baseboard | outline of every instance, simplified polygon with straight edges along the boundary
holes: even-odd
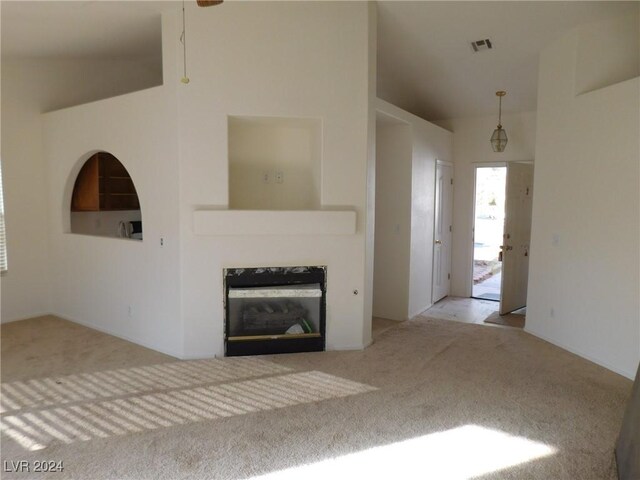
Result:
[[[179,357],[182,360],[203,360],[207,359],[224,358],[224,355],[220,355],[209,353],[205,353],[201,354],[190,354]]]
[[[589,361],[627,378],[633,381],[636,372],[626,371],[618,368],[598,358],[584,352],[552,339],[546,336],[527,328],[525,323],[524,331],[534,336],[581,357]]]
[[[372,343],[367,344],[361,343],[363,344],[355,345],[341,345],[337,346],[333,345],[331,346],[327,345],[325,351],[356,351],[363,350]]]
[[[396,322],[400,323],[410,319],[410,318],[411,317],[402,319],[390,318],[387,317],[374,315],[374,318]]]
[[[15,321],[28,320],[32,318],[49,315],[57,317],[65,320],[115,337],[157,352],[182,360],[191,360],[217,358],[220,356],[209,352],[200,355],[194,354],[178,354],[177,352],[162,348],[156,346],[147,342],[141,341],[135,338],[121,334],[110,329],[95,325],[88,322],[78,320],[67,315],[51,312],[22,319],[11,320],[3,323],[11,323]],[[363,350],[372,344],[372,340],[366,344],[351,345],[328,346],[326,351],[352,351]]]
[[[30,315],[26,317],[22,317],[13,319],[5,320],[4,319],[0,320],[0,324],[6,324],[20,321],[29,320],[35,318],[52,315],[54,315],[53,313],[49,312],[45,312],[41,313],[38,313]]]
[[[52,313],[49,315],[52,315],[68,321],[115,337],[157,352],[179,359],[184,359],[184,356],[168,349],[160,348],[147,342],[144,342],[139,340],[113,331],[109,329],[94,325],[88,322],[81,321],[59,313]]]

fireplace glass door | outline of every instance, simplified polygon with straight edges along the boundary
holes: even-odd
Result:
[[[230,288],[228,297],[229,307],[229,332],[228,341],[275,339],[288,339],[310,337],[320,337],[320,305],[322,294],[320,285],[291,285],[248,288]]]
[[[226,292],[225,347],[227,356],[312,351],[324,351],[325,313],[325,296],[326,292],[324,267],[272,267],[251,269],[227,269],[225,274]]]

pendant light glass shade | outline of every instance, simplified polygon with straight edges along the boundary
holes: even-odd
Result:
[[[490,142],[492,146],[494,152],[503,152],[505,149],[508,142],[508,138],[506,132],[502,127],[501,122],[501,103],[502,97],[506,95],[506,91],[499,91],[495,93],[499,98],[499,121],[497,127],[494,131],[491,137]]]
[[[508,138],[506,132],[501,125],[499,125],[494,131],[491,137],[490,141],[494,152],[503,152],[508,142]]]

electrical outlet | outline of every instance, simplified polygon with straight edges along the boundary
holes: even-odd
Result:
[[[275,181],[275,183],[282,184],[284,181],[283,176],[283,172],[281,171],[275,171],[274,175]]]
[[[128,318],[132,318],[133,316],[133,307],[130,305],[129,304],[127,312],[128,316]]]
[[[270,176],[269,172],[263,172],[262,177],[262,182],[265,184],[269,184],[270,182]]]

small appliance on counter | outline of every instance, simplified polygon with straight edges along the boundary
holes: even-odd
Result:
[[[135,239],[142,240],[143,236],[142,227],[142,221],[133,221],[129,222],[129,238]]]

